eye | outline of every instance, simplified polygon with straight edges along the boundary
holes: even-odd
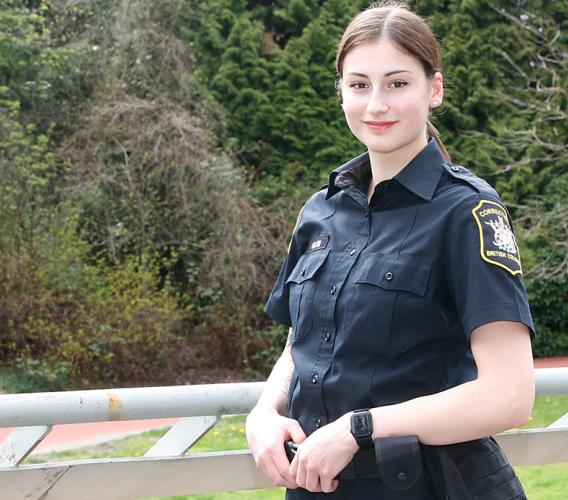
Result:
[[[405,87],[408,83],[402,80],[397,80],[392,82],[391,82],[390,86],[395,87],[393,88],[399,89]]]
[[[350,85],[349,84],[350,88],[358,89],[362,89],[367,87],[366,83],[359,81],[354,81]]]

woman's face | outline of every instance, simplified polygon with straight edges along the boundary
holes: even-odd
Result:
[[[344,59],[341,86],[344,113],[350,130],[373,153],[380,155],[393,155],[413,158],[426,144],[426,126],[430,109],[440,105],[443,95],[443,85],[441,73],[436,73],[433,78],[428,78],[419,60],[401,50],[384,36],[376,42],[361,45],[351,50]]]

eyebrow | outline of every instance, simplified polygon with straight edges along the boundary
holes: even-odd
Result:
[[[402,73],[413,73],[409,70],[405,70],[401,69],[400,70],[396,70],[390,71],[384,74],[385,77],[391,76],[395,74]],[[351,72],[347,74],[349,75],[363,77],[367,78],[368,77],[366,74],[354,72]]]

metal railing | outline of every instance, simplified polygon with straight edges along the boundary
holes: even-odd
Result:
[[[216,424],[221,416],[248,413],[261,394],[264,383],[235,383],[204,385],[60,392],[50,393],[0,395],[0,427],[16,427],[0,447],[0,497],[4,500],[101,500],[116,500],[264,488],[271,486],[270,482],[258,471],[248,450],[185,455],[186,451]],[[48,434],[54,424],[182,417],[143,457],[95,459],[35,464],[22,464],[25,459]],[[495,436],[514,465],[529,465],[568,462],[568,408],[567,413],[547,428],[509,431]],[[537,396],[568,394],[568,368],[535,369]]]

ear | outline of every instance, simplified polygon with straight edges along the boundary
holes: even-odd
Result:
[[[441,72],[436,72],[432,78],[432,82],[430,100],[430,107],[431,109],[439,107],[442,103],[444,91],[443,84],[443,78]]]

